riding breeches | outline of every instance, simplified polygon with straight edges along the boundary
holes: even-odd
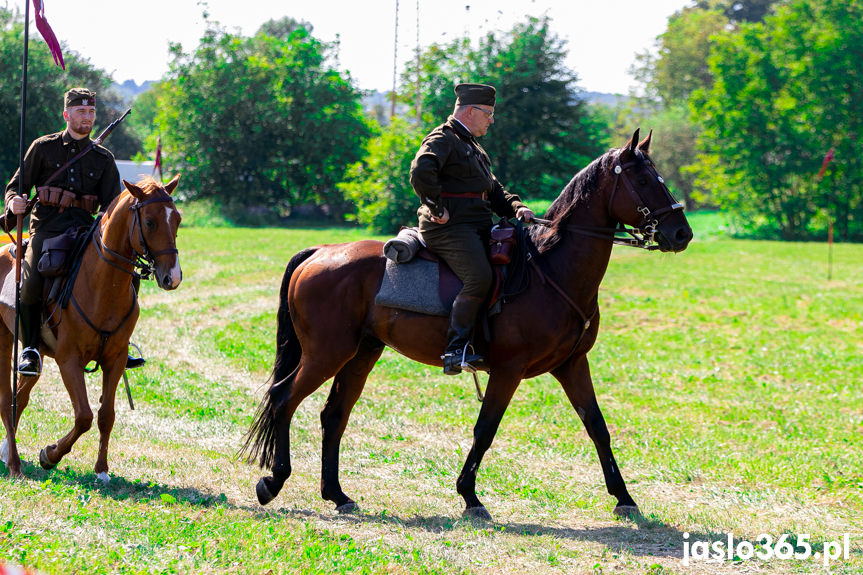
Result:
[[[488,230],[475,224],[454,224],[430,231],[422,231],[422,237],[428,248],[446,262],[463,284],[460,294],[485,299],[492,285],[493,277],[487,253]]]
[[[23,261],[22,259],[20,298],[21,303],[27,305],[36,304],[40,304],[42,300],[43,279],[38,270],[38,263],[41,256],[43,241],[53,236],[50,234],[34,234],[29,237],[29,242]]]

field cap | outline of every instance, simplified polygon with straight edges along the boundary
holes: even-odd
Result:
[[[64,102],[64,106],[67,108],[75,106],[95,106],[95,93],[85,88],[73,88],[65,93]]]
[[[481,105],[494,106],[496,90],[493,86],[481,84],[462,83],[455,86],[456,100],[456,105]]]

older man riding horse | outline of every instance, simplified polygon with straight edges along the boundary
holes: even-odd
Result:
[[[549,228],[532,227],[530,235],[538,255],[533,258],[530,287],[489,320],[491,338],[487,356],[490,372],[485,396],[474,431],[474,441],[456,485],[470,516],[491,518],[475,493],[476,473],[520,381],[549,372],[560,382],[596,447],[608,491],[617,498],[616,513],[622,516],[637,512],[612,453],[608,430],[596,400],[586,355],[594,344],[599,327],[598,290],[606,270],[619,225],[633,237],[624,243],[671,252],[684,251],[693,236],[680,204],[674,200],[649,157],[650,136],[638,144],[638,130],[624,147],[607,152],[576,175],[548,210]],[[277,355],[271,381],[244,450],[273,473],[258,482],[257,499],[264,505],[276,496],[291,473],[290,422],[300,402],[330,378],[335,378],[321,417],[323,432],[321,491],[323,498],[334,502],[341,513],[356,509],[356,503],[343,492],[339,480],[339,445],[351,411],[385,345],[410,358],[429,365],[442,366],[440,351],[446,344],[447,319],[375,305],[385,266],[381,242],[363,241],[348,244],[321,246],[300,251],[288,264],[282,283],[278,316]]]

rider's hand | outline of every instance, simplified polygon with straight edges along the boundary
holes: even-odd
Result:
[[[16,215],[20,215],[25,213],[28,201],[24,196],[17,195],[12,198],[9,205],[9,208],[12,213]]]
[[[526,207],[522,207],[517,210],[516,218],[523,221],[527,223],[532,221],[535,219],[535,215],[533,211]]]
[[[442,217],[437,217],[433,215],[430,216],[431,221],[438,224],[444,224],[448,222],[450,216],[448,211],[445,207]]]

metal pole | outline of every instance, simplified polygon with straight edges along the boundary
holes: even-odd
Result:
[[[827,277],[828,281],[832,279],[832,260],[833,238],[833,221],[831,217],[828,221],[828,264]]]
[[[16,249],[16,309],[13,333],[13,365],[12,414],[12,430],[10,442],[14,441],[17,424],[18,355],[18,347],[20,312],[20,293],[22,241],[23,215],[17,215]],[[25,196],[29,190],[24,190],[23,185],[24,176],[23,169],[26,142],[25,141],[28,62],[29,34],[29,9],[30,1],[26,0],[25,7],[24,42],[22,62],[21,107],[19,148],[18,191],[18,196]]]

